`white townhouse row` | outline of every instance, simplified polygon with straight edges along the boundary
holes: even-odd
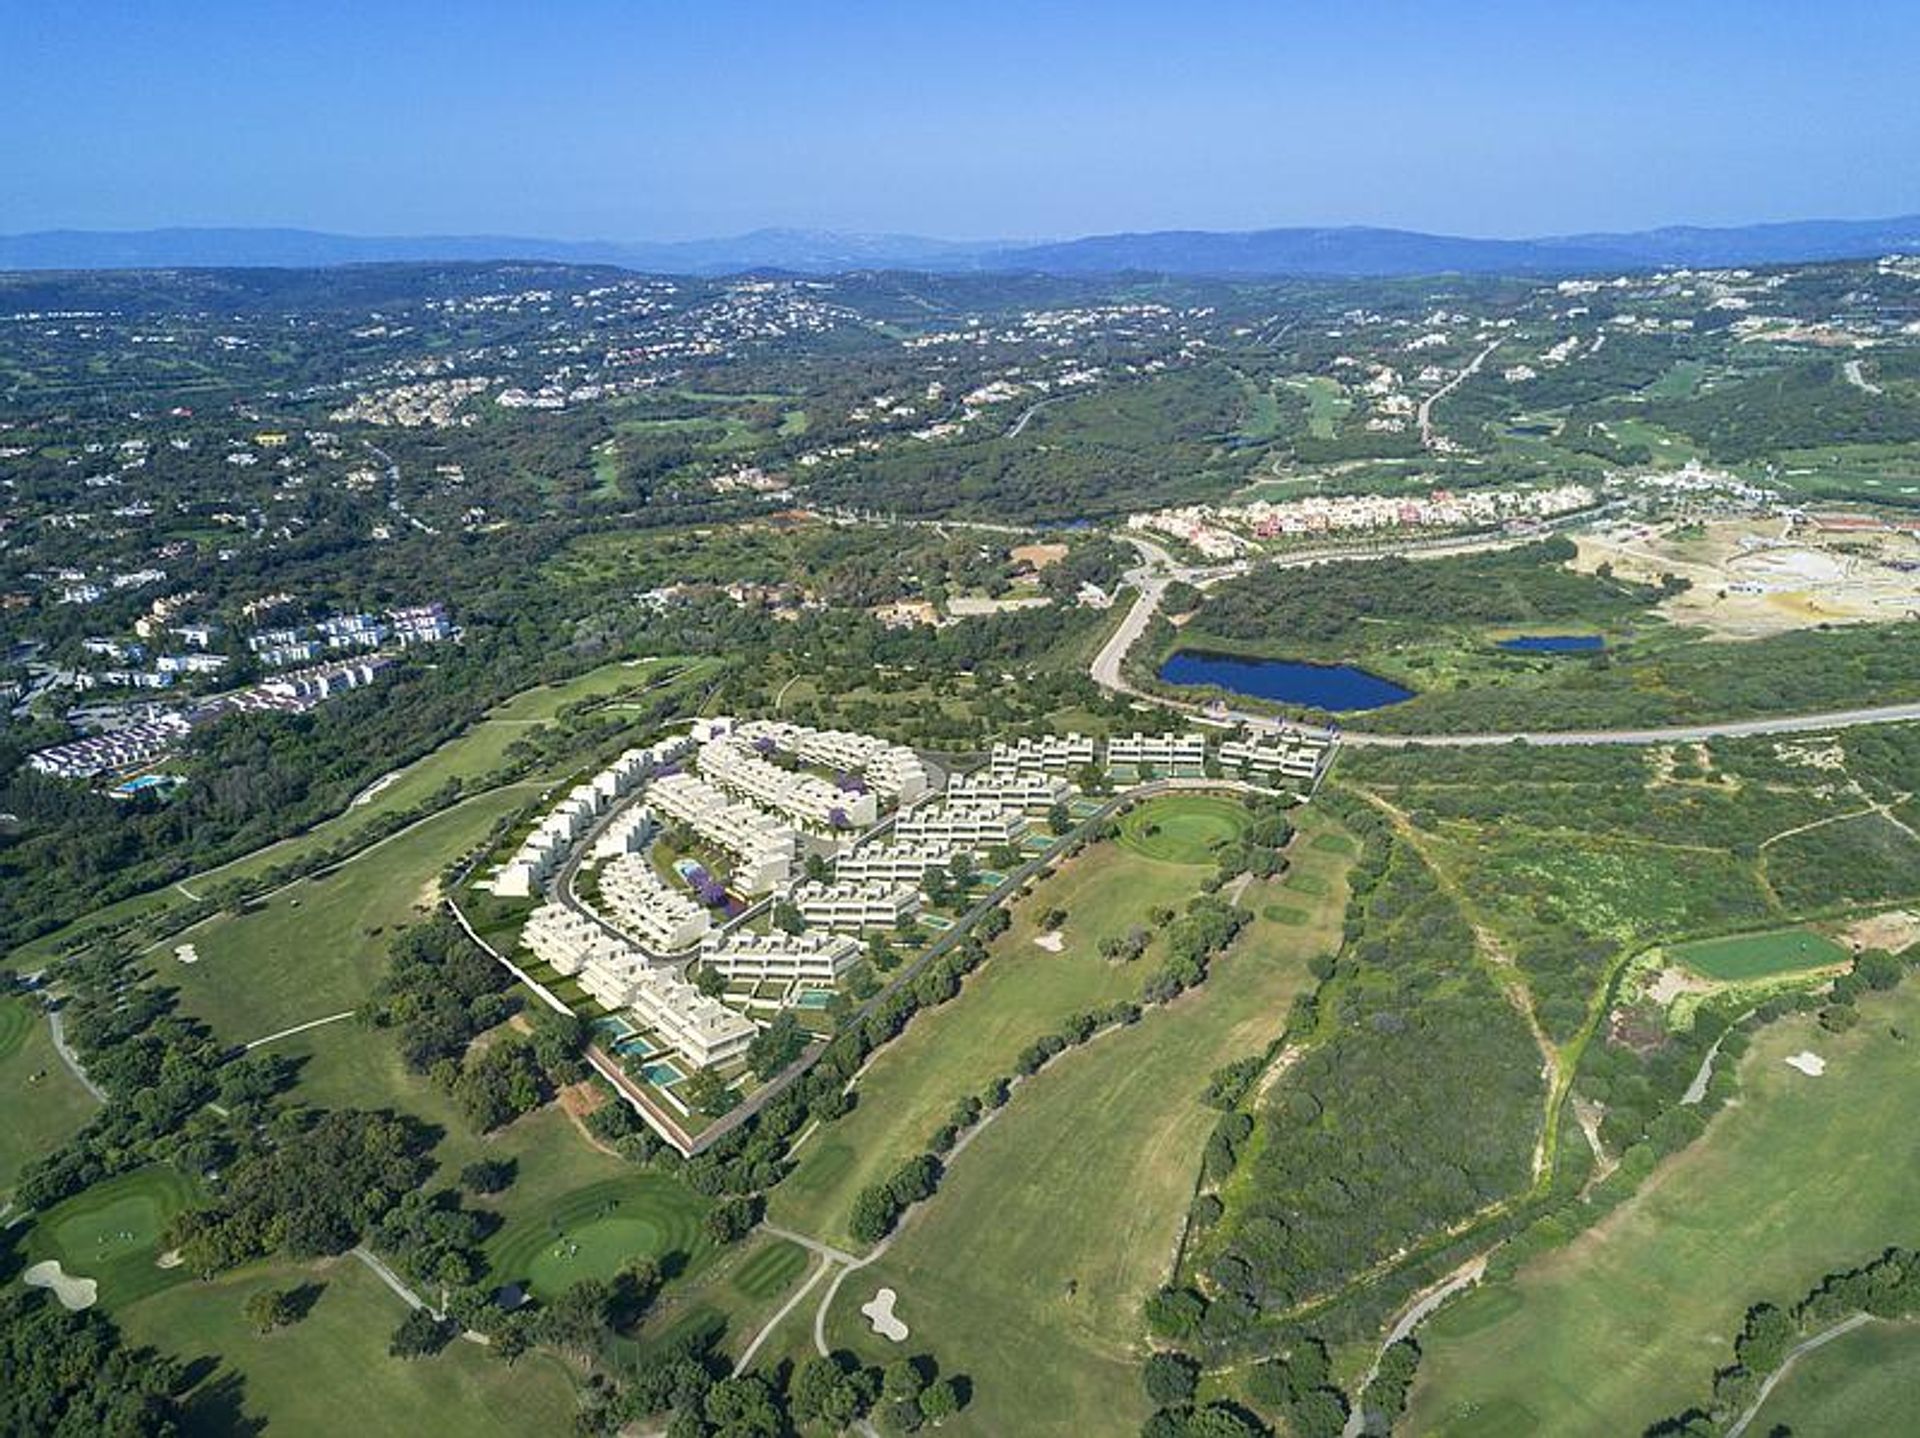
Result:
[[[1330,751],[1330,743],[1321,739],[1304,736],[1279,735],[1268,738],[1223,740],[1219,747],[1219,758],[1224,769],[1230,773],[1243,770],[1255,776],[1279,775],[1288,778],[1310,781],[1317,776]]]
[[[154,718],[106,733],[49,747],[32,754],[27,762],[38,772],[65,779],[84,779],[112,770],[145,764],[165,755],[191,731],[191,723],[178,713],[162,713]]]
[[[840,855],[834,860],[834,873],[837,880],[848,883],[878,882],[910,884],[920,886],[927,872],[936,868],[945,869],[950,864],[953,850],[945,845],[896,843],[866,845]]]
[[[1065,778],[1041,773],[996,773],[985,771],[970,775],[950,775],[946,797],[952,803],[987,805],[1020,810],[1045,810],[1070,798],[1071,790]]]
[[[766,892],[788,881],[798,852],[798,837],[794,828],[750,804],[736,803],[718,788],[693,775],[675,773],[656,778],[648,788],[647,803],[655,815],[684,823],[697,834],[735,858],[732,880],[737,889],[748,894]]]
[[[643,948],[655,953],[676,953],[692,947],[708,933],[713,925],[708,909],[683,890],[674,888],[661,878],[645,855],[623,854],[608,860],[599,872],[599,905],[610,914],[615,924]]]
[[[810,932],[794,935],[779,932],[760,934],[738,931],[711,935],[701,944],[701,964],[732,981],[771,981],[796,982],[822,987],[832,987],[861,956],[860,942],[844,934]]]
[[[1109,765],[1126,764],[1137,768],[1149,765],[1163,772],[1180,769],[1203,770],[1206,758],[1206,736],[1196,733],[1115,735],[1107,738],[1106,760]]]
[[[1096,741],[1090,736],[1070,733],[1065,735],[1030,736],[1011,742],[997,742],[990,751],[989,771],[995,775],[1034,773],[1070,776],[1095,763],[1097,758]]]
[[[608,1009],[625,1010],[696,1067],[725,1062],[744,1051],[757,1030],[751,1022],[667,971],[650,968],[638,951],[606,934],[583,915],[551,903],[534,912],[523,929],[522,944],[561,974],[577,977],[583,989]]]
[[[574,787],[546,816],[490,881],[492,892],[501,897],[528,897],[560,866],[571,849],[607,808],[686,752],[692,744],[686,736],[676,736],[644,748],[629,749],[588,782]],[[649,836],[649,820],[644,810],[621,816],[595,846],[596,855],[632,851],[643,846]]]
[[[993,805],[933,803],[923,805],[900,816],[893,831],[896,839],[903,844],[919,846],[942,846],[952,849],[978,849],[1018,843],[1026,837],[1028,830],[1027,819],[1019,811]]]
[[[922,903],[918,887],[877,880],[856,882],[841,881],[826,883],[811,881],[796,884],[787,896],[810,928],[843,931],[895,928],[918,914]]]
[[[792,753],[802,762],[862,775],[886,804],[895,805],[914,802],[931,790],[931,779],[926,765],[912,749],[867,734],[840,730],[823,730],[779,720],[762,719],[740,722],[732,732],[752,745],[764,740],[782,751]]]
[[[779,812],[808,828],[836,831],[871,827],[879,815],[876,797],[869,789],[848,790],[810,773],[790,771],[759,756],[747,741],[720,737],[701,746],[697,761],[701,776],[747,800]]]

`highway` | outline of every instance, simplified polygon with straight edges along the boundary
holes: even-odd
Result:
[[[1518,731],[1435,734],[1397,734],[1352,730],[1338,730],[1340,742],[1357,746],[1400,747],[1415,745],[1456,748],[1497,746],[1519,742],[1541,746],[1636,745],[1699,742],[1713,739],[1801,733],[1878,724],[1920,720],[1920,701],[1895,704],[1655,727],[1587,730],[1534,729]],[[1203,585],[1243,566],[1202,569],[1180,566],[1162,546],[1128,535],[1143,561],[1124,577],[1138,591],[1138,599],[1090,664],[1090,677],[1104,689],[1198,717],[1202,706],[1138,689],[1125,679],[1122,668],[1127,654],[1150,624],[1169,584],[1177,580]],[[1244,724],[1252,730],[1335,733],[1269,715],[1227,709],[1207,716],[1227,724]],[[1431,557],[1524,543],[1531,537],[1408,547],[1358,557],[1385,557],[1386,553]],[[1326,562],[1330,555],[1317,553],[1272,561],[1275,565],[1291,567]]]

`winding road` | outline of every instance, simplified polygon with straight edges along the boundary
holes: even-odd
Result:
[[[1352,745],[1396,748],[1417,745],[1452,748],[1497,746],[1519,742],[1537,746],[1636,745],[1700,742],[1712,739],[1787,734],[1920,720],[1920,701],[1895,704],[1657,727],[1574,730],[1550,729],[1448,734],[1397,734],[1349,730],[1337,731],[1340,742]],[[1139,689],[1123,677],[1124,658],[1152,622],[1168,586],[1178,580],[1203,585],[1236,570],[1183,568],[1160,545],[1129,535],[1143,562],[1126,573],[1125,580],[1137,590],[1137,600],[1089,665],[1090,677],[1105,690],[1194,716],[1203,712],[1201,706]],[[1407,546],[1359,557],[1437,557],[1528,542],[1532,536],[1440,546]],[[1243,724],[1254,731],[1316,732],[1313,726],[1268,715],[1228,709],[1217,717],[1226,724]],[[1328,555],[1300,555],[1272,562],[1277,566],[1296,567],[1326,562]],[[1316,731],[1333,738],[1334,729]]]

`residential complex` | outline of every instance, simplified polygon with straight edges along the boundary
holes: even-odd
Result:
[[[833,930],[889,929],[897,927],[919,913],[921,898],[918,887],[879,880],[853,882],[845,881],[831,883],[805,882],[794,886],[788,896],[809,927]]]
[[[1064,778],[1042,773],[998,773],[984,771],[968,776],[954,775],[949,778],[947,798],[950,803],[994,806],[1020,810],[1045,810],[1070,798],[1071,788]]]
[[[879,815],[876,795],[853,780],[843,786],[809,773],[786,769],[760,756],[750,741],[721,736],[700,746],[697,761],[701,776],[738,797],[779,812],[797,824],[813,830],[836,832],[871,827]]]
[[[839,856],[834,865],[836,879],[849,883],[872,882],[919,884],[930,869],[948,867],[954,850],[943,845],[897,843],[864,845]]]
[[[1204,770],[1207,747],[1205,735],[1197,733],[1137,734],[1110,736],[1106,743],[1106,762],[1110,765],[1130,765],[1137,771],[1149,767],[1163,774],[1185,770],[1198,775]]]
[[[27,762],[37,771],[62,779],[87,779],[103,773],[149,763],[165,755],[192,730],[187,718],[175,713],[162,713],[150,721],[140,722],[107,733],[56,745],[32,754]]]
[[[617,926],[643,948],[656,954],[678,953],[695,945],[710,931],[712,921],[708,910],[683,889],[668,885],[643,854],[620,854],[606,861],[599,871],[598,888],[599,903]]]
[[[736,802],[718,788],[694,776],[672,772],[653,781],[648,790],[647,801],[656,816],[684,823],[698,836],[731,855],[735,861],[732,873],[733,887],[744,894],[763,893],[789,881],[798,851],[798,837],[792,826],[747,803]]]
[[[857,940],[842,934],[811,932],[794,935],[778,932],[763,934],[736,932],[710,935],[701,946],[701,964],[733,981],[788,981],[822,987],[832,987],[860,957],[861,947]]]
[[[1250,738],[1222,740],[1218,752],[1222,766],[1230,775],[1244,772],[1250,779],[1277,776],[1306,781],[1315,779],[1331,751],[1330,741],[1318,736],[1277,734]]]
[[[993,805],[935,803],[924,805],[901,815],[894,828],[895,838],[905,844],[973,849],[1020,843],[1026,836],[1029,829],[1025,816],[1017,811]]]
[[[1069,777],[1097,761],[1096,742],[1091,736],[1071,733],[1022,738],[1011,743],[999,742],[993,745],[990,754],[989,770],[996,775],[1038,773]]]
[[[753,720],[740,723],[734,732],[750,744],[767,743],[780,751],[793,754],[799,761],[844,773],[859,773],[885,804],[897,806],[914,802],[931,790],[931,779],[926,765],[912,749],[861,733],[837,730],[822,730],[775,720]]]

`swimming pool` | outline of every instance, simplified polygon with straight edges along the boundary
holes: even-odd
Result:
[[[643,1065],[641,1072],[646,1082],[663,1089],[667,1089],[684,1080],[685,1076],[674,1064],[666,1060],[661,1060]]]

